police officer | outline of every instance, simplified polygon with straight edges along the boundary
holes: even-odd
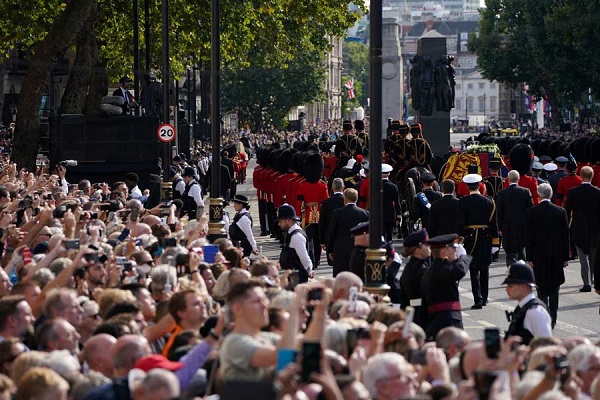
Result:
[[[424,329],[426,328],[427,312],[423,304],[423,292],[421,283],[424,274],[431,264],[431,251],[428,242],[429,238],[426,229],[422,229],[406,236],[403,242],[403,248],[402,257],[410,257],[400,277],[400,307],[404,309],[409,306],[414,308],[415,312],[413,321]]]
[[[458,234],[464,237],[464,243],[467,253],[474,258],[470,265],[470,274],[472,290],[475,303],[471,308],[480,309],[487,304],[489,280],[489,268],[492,258],[492,254],[499,250],[499,239],[497,225],[495,203],[491,198],[480,194],[478,189],[482,179],[479,174],[469,174],[462,178],[469,191],[469,195],[459,199],[457,226]]]
[[[182,195],[183,207],[183,214],[187,214],[190,220],[198,218],[204,213],[204,206],[200,184],[195,180],[196,172],[193,167],[185,167],[182,177],[185,183],[185,189]]]
[[[277,218],[279,227],[283,232],[287,232],[279,259],[280,264],[282,269],[298,270],[299,274],[299,283],[305,283],[310,278],[314,277],[312,256],[310,256],[307,235],[297,223],[301,219],[297,217],[294,207],[288,204],[284,204],[278,208]]]
[[[528,345],[533,337],[552,337],[551,318],[544,303],[536,297],[533,291],[535,284],[534,270],[531,267],[523,263],[516,263],[510,266],[509,274],[503,283],[506,287],[506,291],[510,299],[518,301],[518,305],[512,313],[507,312],[507,317],[510,323],[505,337],[514,336],[518,336],[522,338],[522,343]]]
[[[424,298],[427,309],[428,317],[426,330],[427,340],[434,340],[438,332],[448,326],[452,326],[463,329],[462,317],[458,281],[465,276],[472,258],[466,255],[463,247],[456,243],[458,234],[448,234],[431,238],[428,242],[433,258],[430,267],[425,271],[422,282]]]
[[[442,194],[434,190],[433,188],[436,176],[431,173],[425,173],[420,176],[423,187],[423,191],[417,194],[413,200],[413,205],[411,215],[413,221],[417,221],[420,217],[423,227],[428,227],[429,225],[430,210],[433,202],[442,198]]]
[[[177,199],[181,199],[183,194],[185,191],[185,187],[186,185],[183,178],[180,175],[179,171],[173,166],[171,166],[172,182],[172,194],[173,200]]]
[[[249,204],[247,196],[242,195],[236,195],[232,200],[236,213],[229,228],[229,235],[232,242],[235,243],[239,242],[243,250],[244,257],[248,257],[251,253],[258,255],[258,251],[255,239],[252,230],[252,218],[249,212]]]

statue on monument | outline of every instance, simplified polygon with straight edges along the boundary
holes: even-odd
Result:
[[[415,55],[411,61],[413,66],[410,72],[411,82],[411,91],[413,108],[419,111],[421,115],[428,116],[432,115],[434,101],[438,111],[450,111],[455,105],[454,101],[455,97],[455,78],[454,69],[451,64],[454,59],[453,56],[445,55],[439,58],[434,64],[429,56]]]

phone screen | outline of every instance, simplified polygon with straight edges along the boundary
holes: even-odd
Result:
[[[493,359],[497,358],[500,351],[500,332],[498,328],[486,328],[484,331],[484,335],[486,354],[488,358]]]
[[[305,382],[310,382],[311,378],[310,377],[312,373],[320,373],[321,351],[321,346],[320,342],[303,342],[302,363],[302,380]]]

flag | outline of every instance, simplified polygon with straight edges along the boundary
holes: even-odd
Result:
[[[354,91],[354,81],[352,77],[345,85],[348,91],[348,97],[351,101],[355,96]]]

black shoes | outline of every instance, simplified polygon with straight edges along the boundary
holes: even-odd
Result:
[[[590,285],[586,285],[584,286],[578,290],[580,291],[578,292],[591,292],[592,290],[591,286]]]
[[[259,236],[269,236],[270,234],[267,230],[267,232],[262,231],[264,232],[261,232]]]
[[[483,308],[484,304],[483,302],[480,302],[476,303],[472,306],[471,307],[472,310],[476,310],[481,309]]]

